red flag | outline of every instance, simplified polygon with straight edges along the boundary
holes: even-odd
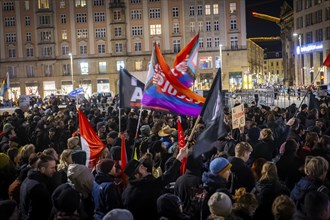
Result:
[[[178,126],[178,140],[179,150],[185,147],[185,145],[184,132],[182,128],[181,121],[180,119],[177,120]],[[186,160],[187,158],[186,157],[182,159],[182,163],[180,169],[180,174],[183,175],[185,173],[186,169]]]
[[[323,63],[323,66],[326,66],[330,68],[330,52]]]
[[[86,152],[86,165],[90,168],[94,168],[101,152],[105,147],[104,143],[102,142],[92,127],[83,113],[82,113],[79,108],[78,113],[79,123],[79,127],[81,139],[82,150]]]
[[[127,155],[126,151],[125,136],[123,132],[121,135],[121,169],[124,170],[127,162]]]

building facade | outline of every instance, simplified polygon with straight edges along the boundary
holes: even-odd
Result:
[[[1,5],[0,16],[0,52],[0,76],[4,77],[9,72],[11,90],[9,97],[17,96],[21,94],[36,94],[43,97],[52,93],[67,94],[74,88],[83,87],[87,96],[95,92],[118,92],[118,70],[123,67],[140,80],[145,81],[152,50],[155,43],[159,44],[165,60],[171,66],[177,53],[199,32],[199,69],[197,74],[195,88],[200,89],[209,89],[218,67],[222,66],[223,84],[223,89],[251,88],[253,79],[252,75],[255,70],[262,71],[255,60],[263,61],[263,53],[248,52],[249,47],[246,38],[245,1],[241,0],[226,1],[222,0],[180,0],[176,1],[168,0],[24,0],[20,1],[0,0]],[[250,56],[260,56],[251,58]]]
[[[326,84],[330,82],[330,69],[322,66],[322,64],[326,57],[330,52],[330,0],[294,0],[294,21],[295,43],[295,51],[294,51],[296,67],[297,79],[301,85],[307,85],[313,83],[314,77],[315,79],[314,84]]]
[[[284,67],[283,63],[282,54],[281,52],[269,52],[264,54],[264,66],[263,68],[264,72],[262,77],[265,84],[270,85],[283,84],[284,74]]]

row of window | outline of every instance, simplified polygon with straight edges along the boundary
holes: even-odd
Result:
[[[319,23],[323,22],[323,18],[322,9],[315,12],[305,15],[305,27],[306,27]],[[296,18],[296,28],[299,29],[303,28],[304,26],[304,21],[303,16]],[[325,20],[330,20],[330,7],[326,7],[328,8],[325,8]]]
[[[301,44],[308,44],[316,42],[320,42],[324,40],[329,40],[330,38],[330,26],[329,26],[325,28],[325,34],[323,28],[315,30],[313,34],[313,31],[307,32],[305,34],[305,39],[303,35],[301,37]],[[297,42],[297,47],[299,43],[300,42]]]
[[[302,11],[304,9],[310,8],[314,5],[318,5],[322,3],[322,0],[300,0],[296,0],[295,2],[295,6],[296,12]],[[323,0],[324,1],[329,1],[327,0]]]

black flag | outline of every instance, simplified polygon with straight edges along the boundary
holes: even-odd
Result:
[[[225,128],[224,119],[224,113],[223,109],[224,105],[223,99],[221,91],[222,90],[221,73],[221,69],[219,68],[216,75],[214,82],[213,82],[205,103],[201,112],[202,118],[205,124],[205,128],[197,138],[197,142],[195,146],[194,154],[197,156],[209,151],[212,149],[212,143],[216,141],[218,138],[223,137],[227,133]]]
[[[308,108],[309,110],[314,109],[320,110],[320,105],[319,101],[311,91],[308,93],[310,93],[309,96],[309,101]]]
[[[144,87],[146,85],[140,81],[129,73],[126,69],[122,68],[121,68],[119,72],[120,77],[119,82],[119,94],[120,108],[140,107],[141,105],[140,103],[142,99]]]

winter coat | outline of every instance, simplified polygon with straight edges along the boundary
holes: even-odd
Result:
[[[251,168],[248,166],[246,164],[242,159],[235,157],[231,160],[232,167],[231,168],[232,175],[231,182],[231,193],[235,195],[235,190],[241,187],[244,187],[249,192],[254,188],[255,184],[255,178]]]
[[[151,174],[141,179],[130,179],[128,187],[124,191],[122,195],[122,199],[124,208],[129,210],[133,215],[135,220],[144,219],[157,219],[160,217],[157,212],[157,198],[161,195],[163,190],[165,186],[173,180],[172,175],[180,169],[181,163],[179,160],[175,160],[171,168],[160,177],[156,179],[155,177],[151,175]]]
[[[274,141],[272,140],[261,140],[260,142],[253,147],[253,151],[251,155],[251,158],[253,158],[253,161],[259,158],[263,158],[267,160],[268,161],[272,161],[272,159],[276,156],[277,152]]]
[[[121,197],[121,195],[115,183],[114,182],[114,177],[110,176],[109,174],[103,173],[97,173],[95,177],[95,180],[93,184],[92,195],[94,203],[94,219],[97,220],[102,220],[102,219],[107,213],[113,209],[117,208],[121,208],[123,207]]]
[[[31,171],[28,176],[23,182],[20,189],[20,209],[23,220],[36,220],[41,219],[39,220],[44,220],[49,218],[52,206],[51,197],[51,193],[47,187],[48,183],[49,185],[50,178],[40,173],[40,171]]]
[[[257,182],[255,187],[252,191],[256,196],[258,200],[259,204],[259,205],[255,213],[255,218],[258,219],[274,219],[271,209],[272,209],[272,204],[276,197],[283,194],[288,195],[289,195],[290,192],[288,188],[283,184],[277,180],[274,180],[266,179]]]

